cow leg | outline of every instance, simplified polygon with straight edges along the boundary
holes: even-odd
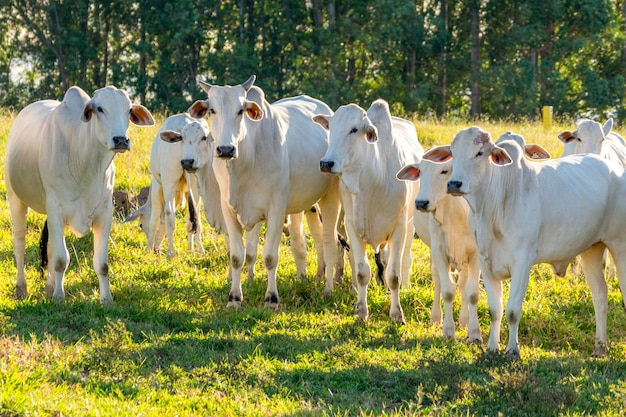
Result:
[[[50,215],[51,210],[47,210],[49,215],[47,220],[49,233],[49,240],[51,244],[51,252],[50,263],[54,273],[55,280],[52,298],[56,301],[62,301],[65,299],[64,284],[64,275],[69,263],[69,255],[64,236],[64,224],[63,219],[59,216]]]
[[[402,324],[406,324],[400,300],[400,287],[403,279],[402,274],[402,265],[405,241],[406,240],[407,228],[399,224],[393,235],[389,246],[389,260],[385,272],[385,279],[387,286],[390,290],[391,305],[389,314],[391,319],[396,322]]]
[[[508,299],[506,309],[506,317],[509,328],[509,338],[506,351],[507,355],[517,360],[520,354],[519,350],[518,341],[519,326],[521,318],[523,302],[529,281],[531,262],[524,262],[522,258],[523,254],[517,254],[520,259],[514,263],[511,269],[511,280]]]
[[[200,218],[200,204],[201,196],[200,198],[198,179],[196,174],[186,174],[186,178],[188,183],[188,192],[191,197],[188,201],[193,201],[193,208],[188,206],[187,229],[188,250],[201,254],[205,254],[205,251],[202,240],[202,222]],[[191,221],[191,211],[188,209],[192,209],[195,216],[194,223],[195,221],[195,233],[193,230],[194,226]]]
[[[462,293],[464,293],[467,300],[468,322],[467,320],[468,334],[468,340],[470,343],[477,342],[482,343],[482,339],[479,320],[478,319],[478,310],[477,306],[479,298],[479,283],[480,271],[477,259],[474,256],[466,266],[467,274],[467,279],[465,285],[460,287]]]
[[[433,284],[433,303],[431,309],[431,314],[430,325],[441,325],[442,318],[441,301],[441,290],[440,277],[434,262],[433,256],[431,251],[430,263],[430,267]]]
[[[164,202],[164,212],[165,225],[168,242],[168,248],[166,254],[167,259],[173,259],[178,255],[175,246],[175,233],[176,211],[176,193],[177,181],[173,182],[168,181],[164,182],[162,191]],[[155,209],[153,204],[153,217],[155,217]]]
[[[294,213],[290,215],[291,220],[288,225],[289,230],[291,247],[295,262],[296,268],[296,276],[299,281],[306,275],[306,241],[303,220],[304,212],[300,212],[298,213]]]
[[[99,281],[99,287],[100,303],[104,305],[108,305],[113,303],[113,299],[111,294],[109,280],[108,245],[112,221],[112,210],[110,209],[110,213],[101,216],[95,220],[92,226],[94,250],[93,259],[93,266]]]
[[[402,288],[408,289],[410,286],[410,281],[412,262],[412,247],[414,232],[414,228],[412,219],[409,219],[407,225],[407,229],[405,237],[404,248],[402,252],[402,270],[401,274],[402,280],[401,284]]]
[[[487,346],[487,350],[490,352],[498,352],[500,339],[500,330],[503,310],[502,309],[502,281],[492,276],[481,262],[481,270],[483,274],[483,280],[488,299],[490,319],[490,331]]]
[[[431,254],[431,266],[434,266],[437,277],[439,281],[440,290],[444,305],[443,326],[443,338],[455,339],[455,324],[453,314],[453,304],[456,293],[456,285],[450,274],[450,267],[448,261],[447,246],[445,238],[440,227],[432,227],[430,232],[431,238],[431,244],[430,248]]]
[[[151,214],[148,226],[149,233],[148,234],[148,239],[147,252],[157,252],[160,248],[160,241],[158,240],[160,233],[161,223],[161,219],[163,215],[163,208],[164,202],[163,189],[160,183],[153,177],[152,180],[150,194]]]
[[[316,280],[321,281],[324,277],[325,270],[323,236],[323,225],[321,221],[318,206],[315,206],[304,212],[309,230],[313,239],[317,257],[317,265]]]
[[[14,194],[10,188],[7,188],[7,195],[9,203],[12,220],[13,230],[13,244],[15,261],[17,272],[16,289],[15,294],[17,299],[24,299],[28,297],[27,283],[25,277],[24,264],[25,252],[26,220],[28,211],[28,207]]]
[[[590,288],[595,312],[596,326],[595,347],[593,353],[593,357],[602,357],[606,355],[607,351],[607,335],[606,331],[607,325],[608,297],[608,291],[603,271],[603,263],[605,247],[603,244],[597,244],[580,254],[581,265],[586,281]]]
[[[263,248],[263,260],[267,271],[268,281],[265,297],[265,307],[278,311],[280,306],[277,285],[277,269],[279,257],[278,255],[280,242],[284,223],[284,209],[282,213],[278,213],[273,215],[268,215],[265,242]]]
[[[243,241],[243,230],[240,224],[235,217],[233,212],[223,206],[223,211],[228,233],[228,242],[230,261],[231,291],[230,290],[227,308],[240,308],[243,299],[241,281],[241,274],[244,257],[246,256]]]
[[[259,222],[255,227],[246,233],[245,260],[247,268],[247,279],[249,283],[254,281],[255,266],[257,258],[259,241],[263,222]]]
[[[322,226],[324,263],[326,268],[326,280],[324,292],[324,297],[331,297],[334,287],[334,269],[337,263],[337,224],[341,207],[338,190],[338,178],[332,178],[331,184],[327,193],[324,197],[320,199],[318,203],[323,221]]]

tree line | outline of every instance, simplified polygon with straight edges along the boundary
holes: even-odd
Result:
[[[395,114],[440,117],[481,118],[535,118],[544,104],[554,106],[555,114],[612,116],[619,118],[624,114],[626,63],[626,0],[203,0],[0,0],[0,19],[5,23],[0,35],[0,106],[20,107],[39,98],[61,98],[68,86],[77,85],[90,92],[105,85],[117,85],[154,111],[183,112],[194,99],[206,97],[197,84],[198,78],[218,85],[243,83],[252,73],[270,101],[291,95],[307,94],[323,100],[333,108],[352,101],[366,108],[375,98],[386,98]]]

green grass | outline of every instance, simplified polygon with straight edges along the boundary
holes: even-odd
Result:
[[[592,359],[595,325],[590,294],[583,277],[570,273],[564,278],[555,277],[546,266],[534,268],[526,297],[520,332],[522,361],[512,362],[502,355],[484,355],[484,346],[465,344],[465,329],[458,329],[456,342],[441,339],[439,329],[429,325],[432,294],[427,251],[422,243],[414,240],[411,288],[400,293],[408,325],[399,327],[388,320],[389,296],[381,286],[372,283],[369,300],[371,320],[362,323],[353,314],[356,295],[351,291],[349,274],[330,299],[323,299],[323,285],[315,281],[314,252],[310,250],[309,275],[300,282],[295,279],[295,267],[284,237],[278,274],[282,309],[277,314],[263,308],[266,275],[259,261],[255,283],[244,283],[244,306],[235,311],[225,309],[229,288],[224,237],[205,226],[204,243],[208,253],[203,257],[187,254],[181,211],[176,236],[180,257],[168,262],[164,256],[144,253],[145,238],[136,225],[122,224],[116,217],[110,239],[110,268],[114,306],[104,308],[98,303],[97,280],[91,266],[92,238],[67,236],[71,259],[66,278],[66,303],[53,303],[45,297],[38,269],[38,240],[44,217],[31,212],[27,240],[27,278],[31,298],[21,301],[14,300],[15,280],[9,213],[4,197],[0,201],[0,416],[250,416],[439,415],[540,416],[563,415],[621,415],[626,405],[626,317],[616,279],[610,278],[608,331],[610,354],[606,359]],[[132,128],[133,151],[116,156],[116,187],[137,191],[149,182],[149,147],[156,129]],[[545,146],[555,157],[561,153],[556,133],[573,125],[562,124],[545,133],[539,124],[479,123],[495,136],[512,129]],[[415,121],[424,148],[447,143],[465,124]],[[7,134],[14,114],[0,113],[0,151],[3,156]],[[483,291],[478,306],[485,341],[489,325],[487,301]],[[502,348],[508,334],[504,323]],[[7,192],[2,182],[0,194]]]

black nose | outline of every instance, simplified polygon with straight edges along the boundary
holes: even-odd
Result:
[[[415,206],[417,210],[424,211],[428,210],[429,202],[428,200],[416,200],[415,202]]]
[[[323,172],[332,172],[332,169],[335,163],[333,162],[335,161],[327,161],[321,160],[320,163],[320,170]]]
[[[130,141],[128,137],[124,136],[115,136],[114,138],[113,136],[114,149],[119,150],[128,150],[130,146]]]
[[[462,181],[449,181],[447,184],[447,193],[454,193],[459,192],[462,186]]]
[[[232,159],[237,157],[237,149],[233,146],[218,146],[216,149],[216,154],[219,158],[226,159]]]
[[[195,160],[193,159],[183,159],[182,161],[181,159],[181,164],[182,168],[186,171],[195,171],[193,164],[194,164]]]

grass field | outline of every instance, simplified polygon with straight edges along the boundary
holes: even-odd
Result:
[[[626,317],[616,279],[609,278],[609,357],[592,360],[595,327],[592,301],[583,277],[570,272],[565,278],[555,277],[545,265],[533,269],[520,329],[521,361],[512,363],[504,356],[484,355],[484,347],[465,343],[465,329],[457,329],[457,341],[442,340],[439,328],[428,325],[432,295],[428,252],[422,243],[414,240],[411,288],[400,293],[407,322],[403,327],[389,322],[389,296],[381,286],[373,283],[369,294],[370,320],[364,323],[354,316],[355,294],[349,286],[349,274],[330,299],[323,299],[323,285],[315,281],[314,253],[309,252],[309,275],[299,283],[285,237],[278,272],[282,309],[277,313],[264,309],[265,271],[258,262],[255,283],[244,283],[244,306],[235,311],[225,309],[229,288],[224,236],[205,226],[206,257],[186,253],[182,211],[179,215],[176,239],[180,256],[168,262],[163,255],[145,253],[145,237],[135,224],[123,224],[115,218],[109,246],[113,307],[103,307],[98,303],[97,278],[91,267],[92,236],[79,239],[66,234],[71,260],[66,276],[66,302],[57,304],[46,299],[38,269],[38,240],[44,217],[31,212],[27,240],[27,278],[31,298],[20,302],[14,299],[15,277],[6,189],[2,181],[0,205],[0,416],[257,416],[440,415],[537,416],[622,415],[626,406]],[[116,156],[116,187],[136,191],[149,183],[149,147],[157,128],[131,128],[132,151]],[[495,137],[510,129],[523,134],[529,142],[540,143],[557,157],[561,150],[556,133],[574,125],[560,124],[546,132],[539,123],[478,123]],[[424,147],[448,143],[465,124],[414,121]],[[0,153],[3,157],[13,113],[0,113]],[[481,292],[479,315],[485,342],[489,324],[486,294]],[[503,320],[503,349],[508,333]]]

